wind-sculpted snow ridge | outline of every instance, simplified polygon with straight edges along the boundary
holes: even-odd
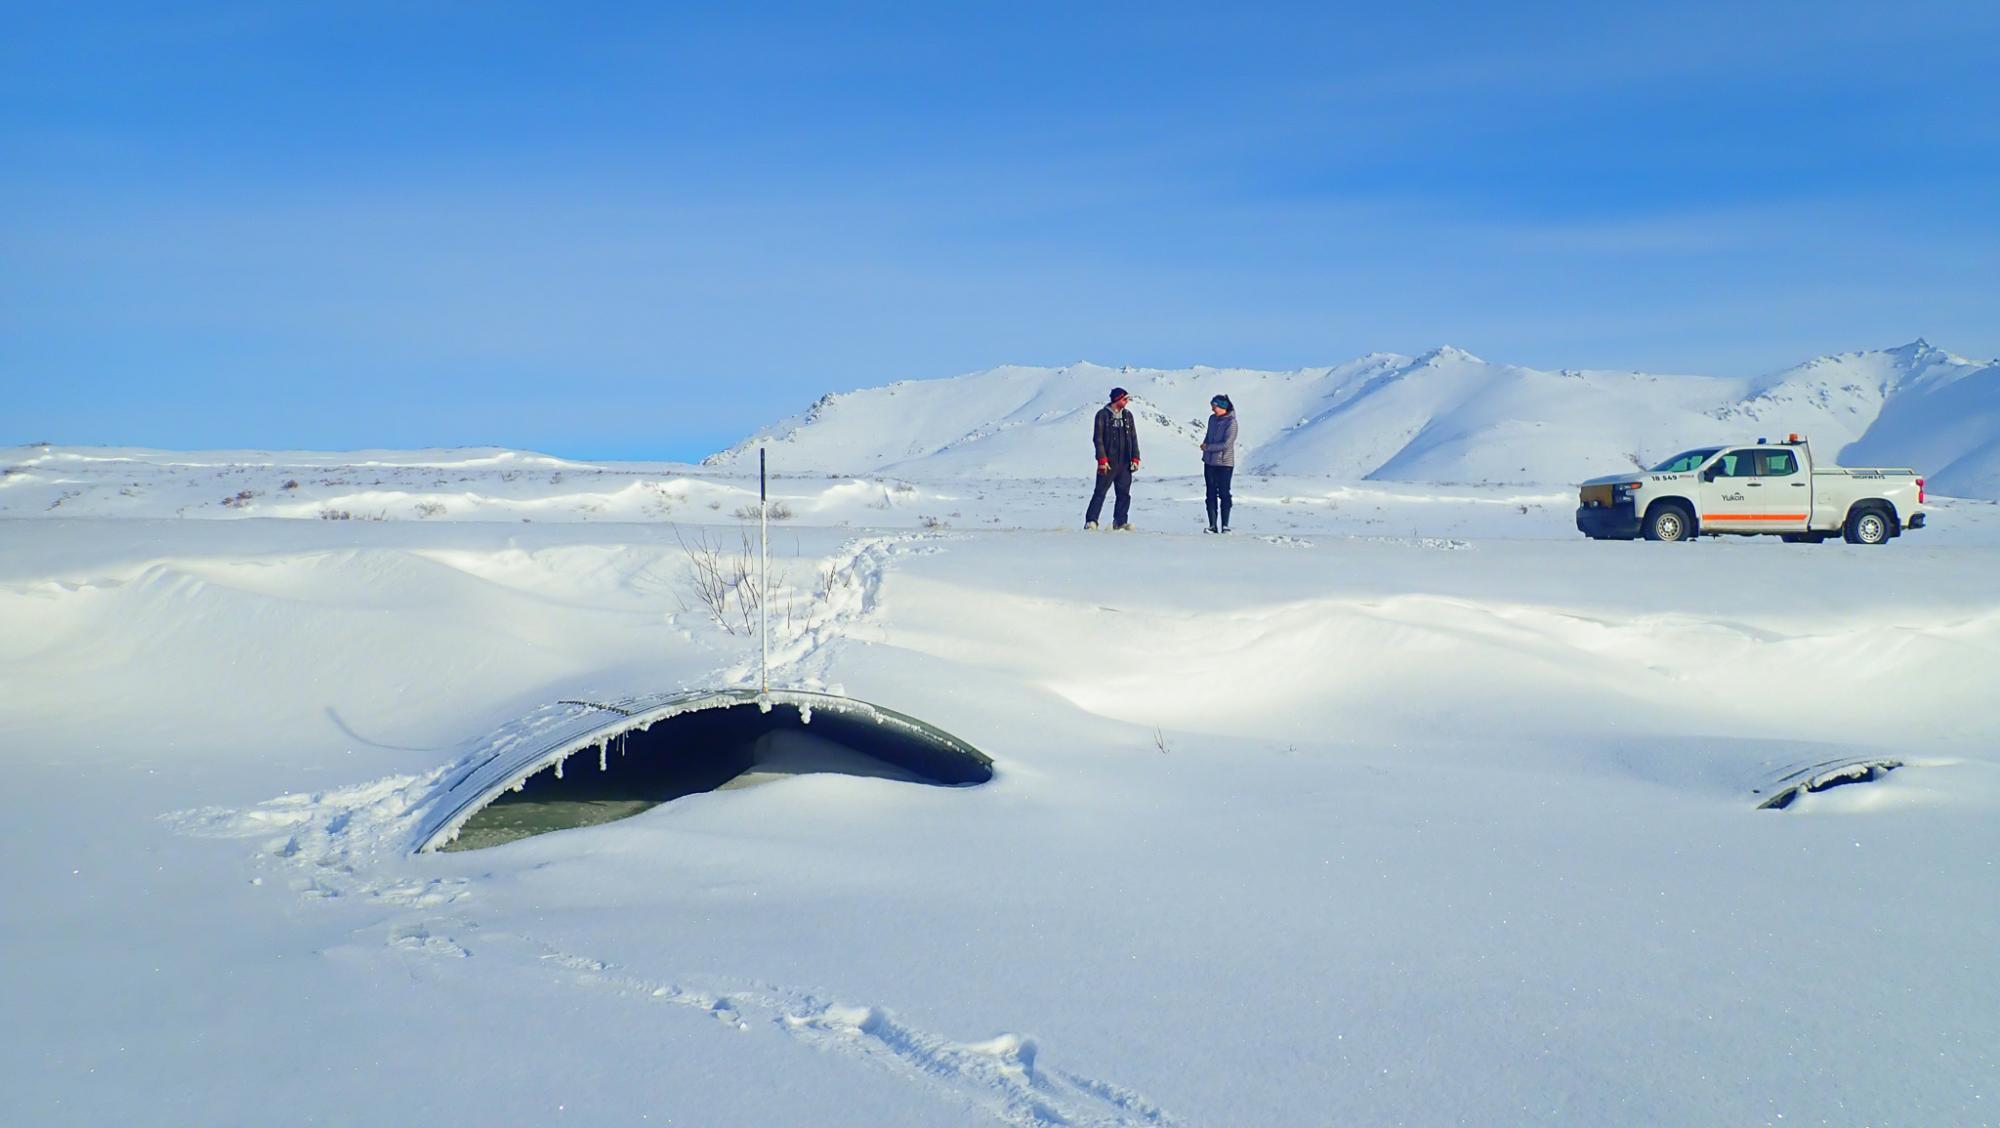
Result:
[[[889,473],[925,477],[1039,477],[1066,473],[1089,457],[1089,419],[1113,384],[1131,389],[1148,465],[1171,467],[1198,441],[1211,394],[1230,393],[1242,418],[1237,465],[1252,473],[1440,483],[1564,483],[1627,466],[1648,465],[1688,446],[1794,432],[1808,434],[1826,458],[1851,446],[1871,464],[1914,465],[1929,472],[1935,491],[1976,497],[2000,494],[2000,370],[1917,342],[1897,348],[1823,357],[1766,377],[1742,378],[1567,369],[1548,371],[1487,361],[1449,345],[1415,357],[1378,353],[1330,367],[1278,372],[1200,367],[1178,370],[1114,368],[1082,363],[1055,368],[1006,367],[939,380],[913,381],[823,397],[809,409],[709,458],[708,466],[738,466],[761,445],[774,446],[786,464],[842,474]]]

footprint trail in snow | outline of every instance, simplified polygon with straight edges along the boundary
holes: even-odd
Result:
[[[810,992],[764,984],[705,991],[647,978],[606,963],[522,939],[536,948],[535,959],[582,985],[648,1001],[699,1010],[738,1030],[771,1027],[819,1050],[867,1063],[972,1111],[991,1116],[997,1123],[1022,1126],[1073,1125],[1079,1128],[1171,1127],[1183,1123],[1137,1092],[1097,1078],[1045,1065],[1033,1039],[1010,1032],[981,1041],[961,1042],[909,1026],[881,1007],[835,1003]]]

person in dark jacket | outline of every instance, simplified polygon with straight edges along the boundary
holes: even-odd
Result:
[[[1095,414],[1093,436],[1097,466],[1096,482],[1086,514],[1085,529],[1097,529],[1106,492],[1115,487],[1116,495],[1113,518],[1113,529],[1129,531],[1130,490],[1133,474],[1140,466],[1140,452],[1132,413],[1128,409],[1129,393],[1121,387],[1114,387],[1110,392],[1109,403]]]
[[[1231,484],[1235,462],[1235,448],[1238,432],[1238,421],[1231,401],[1227,395],[1218,394],[1211,399],[1211,415],[1204,440],[1201,444],[1206,485],[1206,505],[1209,533],[1228,533],[1232,503]]]

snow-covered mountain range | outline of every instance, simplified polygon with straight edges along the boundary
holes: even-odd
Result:
[[[1114,384],[1131,390],[1147,463],[1159,473],[1192,472],[1207,401],[1215,393],[1229,393],[1241,414],[1240,467],[1272,473],[1423,482],[1566,482],[1661,458],[1687,446],[1799,432],[1846,463],[1918,467],[1938,492],[1977,497],[2000,497],[2000,362],[1968,360],[1919,340],[1897,348],[1826,356],[1768,376],[1743,378],[1569,369],[1547,371],[1488,361],[1448,346],[1414,357],[1378,352],[1336,366],[1280,372],[1202,367],[1173,370],[1105,367],[1086,362],[1057,368],[1007,366],[945,379],[912,381],[825,396],[809,408],[710,458],[707,464],[728,466],[768,444],[786,468],[935,477],[1035,477],[1064,475],[1090,463],[1089,420]]]

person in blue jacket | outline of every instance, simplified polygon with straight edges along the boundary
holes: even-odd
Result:
[[[1238,432],[1238,419],[1228,395],[1218,394],[1211,399],[1211,415],[1201,447],[1206,488],[1207,533],[1228,533],[1232,505],[1231,484],[1235,462],[1235,448]]]

